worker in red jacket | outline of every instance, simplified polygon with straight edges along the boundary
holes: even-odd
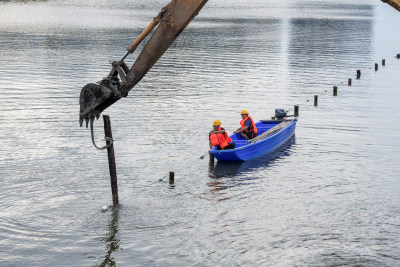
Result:
[[[258,131],[256,126],[253,120],[249,115],[249,112],[246,110],[242,110],[241,115],[242,119],[240,122],[241,127],[237,129],[234,133],[239,133],[246,139],[251,139],[257,136]]]
[[[213,122],[213,129],[210,133],[209,136],[209,140],[210,150],[213,146],[217,146],[218,151],[219,150],[234,149],[235,147],[235,143],[233,143],[231,138],[229,137],[224,128],[220,127],[221,125],[221,121],[217,119]]]

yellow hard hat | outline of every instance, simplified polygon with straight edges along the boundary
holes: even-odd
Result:
[[[241,115],[249,115],[249,112],[246,110],[242,110]]]
[[[220,126],[221,125],[221,121],[218,119],[216,119],[213,123],[213,125],[218,126]]]

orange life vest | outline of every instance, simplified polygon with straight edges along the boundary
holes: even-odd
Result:
[[[246,123],[247,119],[250,119],[252,124],[246,131],[247,132],[253,131],[254,133],[258,133],[257,127],[256,126],[253,120],[250,116],[249,116],[244,119],[240,121],[241,129],[245,128],[245,121]]]
[[[228,145],[228,144],[232,142],[232,140],[225,131],[225,133],[210,134],[210,138],[209,138],[211,142],[211,145],[215,146],[219,145],[222,149]],[[223,129],[224,128],[220,127],[219,126],[218,131]]]

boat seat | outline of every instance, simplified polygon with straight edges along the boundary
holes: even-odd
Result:
[[[244,140],[234,140],[232,141],[236,144],[235,148],[241,147],[241,146],[245,145],[248,140],[246,140],[242,139]]]
[[[274,126],[276,125],[272,125],[270,126],[264,127],[266,126],[262,127],[257,127],[258,131],[258,134],[262,133],[270,129]]]
[[[232,138],[233,142],[237,143],[239,146],[245,144],[239,143],[242,141],[244,142],[249,141],[240,135],[240,134],[237,133],[232,136]],[[257,127],[258,131],[258,135],[259,135],[270,129],[276,125],[277,124],[269,124],[265,126],[261,126]]]

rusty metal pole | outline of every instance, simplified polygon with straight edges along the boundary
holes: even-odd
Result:
[[[300,106],[296,105],[294,107],[294,116],[297,117],[299,116],[299,107]]]
[[[103,115],[104,124],[104,128],[106,140],[108,157],[109,167],[111,186],[113,205],[114,206],[118,205],[119,201],[118,198],[118,193],[117,178],[116,167],[114,149],[112,141],[112,135],[110,119],[108,115]]]
[[[351,86],[352,84],[352,79],[350,77],[348,80],[348,86]]]

